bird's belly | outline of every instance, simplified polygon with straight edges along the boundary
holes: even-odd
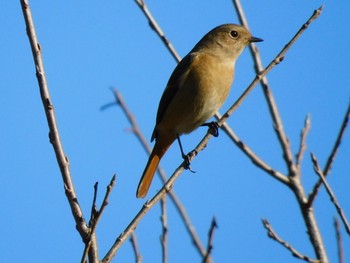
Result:
[[[193,101],[186,104],[186,115],[175,127],[176,132],[179,134],[186,133],[186,134],[191,132],[204,123],[214,115],[222,105],[226,98],[228,92],[216,92],[221,89],[215,89],[213,86],[212,88],[203,90],[199,90],[199,94],[193,97]]]

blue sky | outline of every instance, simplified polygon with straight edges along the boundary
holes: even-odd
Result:
[[[117,182],[110,198],[110,202],[97,229],[100,254],[104,254],[145,202],[135,198],[136,187],[148,157],[130,131],[130,126],[119,107],[113,107],[101,112],[100,107],[114,100],[110,87],[118,87],[147,139],[151,137],[160,96],[176,63],[152,30],[135,1],[117,1],[30,1],[38,37],[43,51],[44,65],[64,149],[69,159],[74,183],[85,217],[89,217],[94,182],[99,181],[99,202],[103,197],[105,188],[113,174],[117,174]],[[60,174],[53,150],[48,139],[48,128],[39,93],[33,61],[19,1],[3,1],[0,8],[1,77],[2,95],[0,99],[1,124],[0,135],[1,184],[0,188],[2,236],[0,244],[3,261],[30,262],[79,262],[84,247],[67,204]],[[311,128],[307,141],[308,148],[303,161],[303,182],[308,193],[317,179],[312,169],[309,152],[315,153],[323,167],[331,150],[349,102],[350,84],[348,65],[350,60],[349,47],[350,38],[348,12],[350,5],[349,1],[297,1],[242,1],[253,35],[264,39],[258,46],[265,66],[269,63],[321,3],[325,4],[323,14],[310,27],[287,54],[285,60],[267,76],[280,111],[285,129],[295,154],[299,146],[299,134],[307,114],[311,115]],[[260,218],[267,218],[279,235],[301,252],[313,258],[313,254],[295,198],[288,189],[255,167],[229,139],[222,131],[192,163],[195,174],[185,171],[176,183],[174,189],[183,202],[204,245],[212,217],[216,217],[219,228],[215,231],[213,257],[216,262],[299,262],[282,247],[267,237]],[[231,1],[195,1],[147,1],[149,8],[167,36],[181,56],[185,55],[207,31],[220,24],[238,21]],[[228,121],[237,134],[264,160],[276,169],[286,172],[280,148],[273,129],[261,88],[257,87]],[[136,231],[140,251],[145,262],[161,262],[161,251],[159,239],[161,232],[159,204],[145,216]],[[169,262],[200,262],[199,258],[174,208],[169,201]],[[349,178],[350,133],[347,131],[332,169],[329,181],[346,213],[350,215],[350,200],[348,196]],[[315,212],[331,263],[337,261],[333,220],[336,212],[323,188],[315,204]],[[236,77],[231,93],[221,112],[229,107],[253,79],[254,75],[252,60],[247,49],[236,63]],[[174,144],[161,163],[169,176],[181,162],[178,146]],[[194,148],[205,133],[206,129],[200,129],[181,139],[187,152]],[[115,262],[134,262],[131,244],[127,241],[116,256]],[[162,186],[156,177],[148,195],[148,199]],[[346,258],[349,258],[350,241],[343,230]]]

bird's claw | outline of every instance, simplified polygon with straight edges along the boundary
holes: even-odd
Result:
[[[209,131],[214,137],[218,137],[219,133],[219,127],[218,122],[213,121],[209,123],[205,123],[200,126],[205,126],[209,127]]]
[[[194,150],[192,151],[186,155],[184,153],[182,156],[184,160],[185,164],[184,169],[188,170],[193,173],[196,173],[196,171],[192,170],[190,166],[190,158],[193,154],[195,155],[197,154],[196,150]]]

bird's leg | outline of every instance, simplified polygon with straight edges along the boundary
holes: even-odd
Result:
[[[218,122],[213,121],[209,123],[205,123],[200,126],[205,126],[209,127],[209,131],[214,137],[218,137],[219,133],[219,127]]]
[[[187,155],[184,153],[180,138],[178,135],[177,138],[180,148],[182,157],[184,160],[186,164],[185,169],[191,171],[193,173],[194,173],[196,172],[192,170],[190,166],[190,161],[189,157],[192,152],[191,153]]]

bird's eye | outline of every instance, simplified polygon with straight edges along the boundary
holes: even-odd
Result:
[[[234,30],[230,31],[230,36],[234,38],[237,38],[238,36],[238,32]]]

